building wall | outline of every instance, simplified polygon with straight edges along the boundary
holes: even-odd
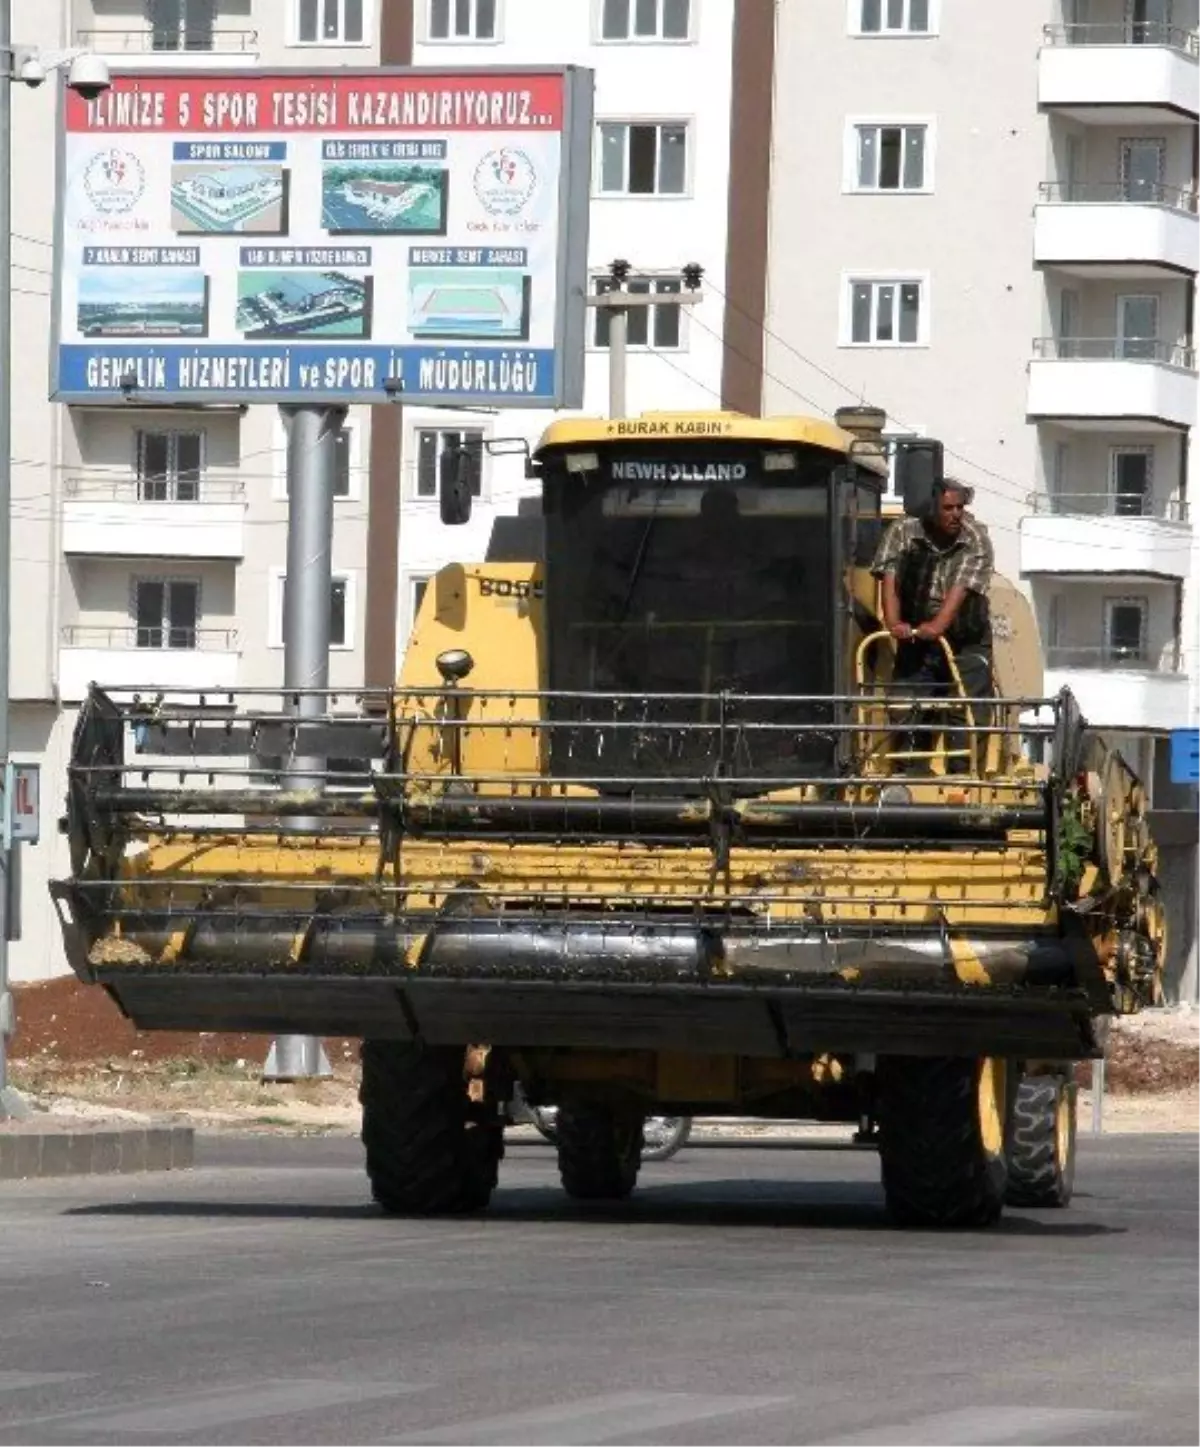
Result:
[[[626,258],[636,271],[671,272],[692,261],[704,267],[708,296],[684,314],[680,349],[664,352],[630,349],[628,364],[628,411],[718,407],[722,364],[722,322],[729,169],[729,116],[735,0],[691,0],[695,26],[687,43],[599,43],[600,0],[578,0],[550,5],[543,0],[507,0],[498,8],[499,34],[495,43],[435,43],[429,37],[428,0],[414,0],[414,64],[427,65],[577,64],[595,69],[595,120],[670,120],[690,122],[688,177],[685,195],[609,198],[596,195],[598,162],[593,158],[593,199],[590,210],[589,266],[604,273],[613,259]],[[406,407],[404,414],[400,572],[399,644],[401,651],[411,622],[412,583],[449,562],[483,557],[495,516],[515,512],[519,498],[531,492],[520,455],[487,459],[484,491],[469,525],[449,529],[440,523],[436,499],[416,496],[416,433],[423,428],[481,427],[491,438],[518,437],[534,442],[555,413],[506,410],[487,416]],[[608,353],[588,346],[583,414],[608,414]]]

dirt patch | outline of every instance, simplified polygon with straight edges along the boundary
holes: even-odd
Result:
[[[11,1083],[39,1109],[82,1118],[171,1119],[207,1128],[315,1133],[357,1133],[358,1041],[329,1036],[323,1043],[333,1072],[330,1078],[284,1083],[263,1082],[261,1075],[271,1040],[267,1035],[138,1031],[101,987],[83,987],[73,976],[14,987],[17,1031],[10,1043]],[[1200,1093],[1200,1014],[1192,1010],[1159,1010],[1113,1023],[1107,1058],[1104,1130],[1196,1130]],[[1080,1085],[1091,1086],[1091,1066],[1086,1062],[1077,1068]],[[1081,1102],[1081,1129],[1091,1117],[1087,1096]]]

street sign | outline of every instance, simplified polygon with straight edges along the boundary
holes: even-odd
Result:
[[[416,404],[558,408],[582,405],[593,75],[590,70],[562,66],[527,69],[152,72],[114,77],[112,89],[90,102],[67,90],[62,103],[51,395],[61,402]]]
[[[1170,758],[1171,782],[1175,784],[1200,783],[1200,729],[1192,728],[1171,730],[1170,741]]]
[[[13,843],[38,843],[40,836],[40,766],[36,764],[20,764],[10,762],[6,767],[4,781],[4,848],[10,848]]]

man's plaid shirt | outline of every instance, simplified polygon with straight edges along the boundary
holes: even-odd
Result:
[[[966,517],[959,536],[944,547],[937,547],[920,518],[904,518],[892,524],[881,541],[872,566],[873,576],[896,575],[903,620],[915,626],[935,617],[951,587],[958,585],[985,599],[994,566],[993,547],[985,532]]]

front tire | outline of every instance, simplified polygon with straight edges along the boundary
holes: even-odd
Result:
[[[1008,1177],[1006,1149],[1009,1135],[1010,1099],[1006,1061],[996,1058],[943,1058],[885,1057],[879,1061],[877,1106],[883,1182],[889,1212],[899,1224],[939,1228],[982,1227],[997,1221],[1003,1207]]]
[[[432,1048],[408,1042],[368,1040],[362,1044],[362,1077],[359,1096],[363,1111],[361,1137],[366,1151],[366,1168],[374,1199],[388,1213],[418,1215],[456,1214],[485,1208],[496,1185],[504,1149],[502,1126],[471,1121],[462,1048]]]
[[[640,1168],[643,1143],[643,1122],[639,1116],[618,1112],[603,1104],[579,1102],[560,1106],[557,1115],[555,1133],[560,1177],[567,1194],[577,1200],[619,1200],[627,1198],[633,1192]]]
[[[1023,1076],[1017,1090],[1013,1116],[1013,1128],[1008,1157],[1009,1179],[1006,1199],[1009,1205],[1024,1207],[1066,1207],[1072,1197],[1075,1168],[1077,1124],[1077,1090],[1074,1082],[1057,1075]]]

